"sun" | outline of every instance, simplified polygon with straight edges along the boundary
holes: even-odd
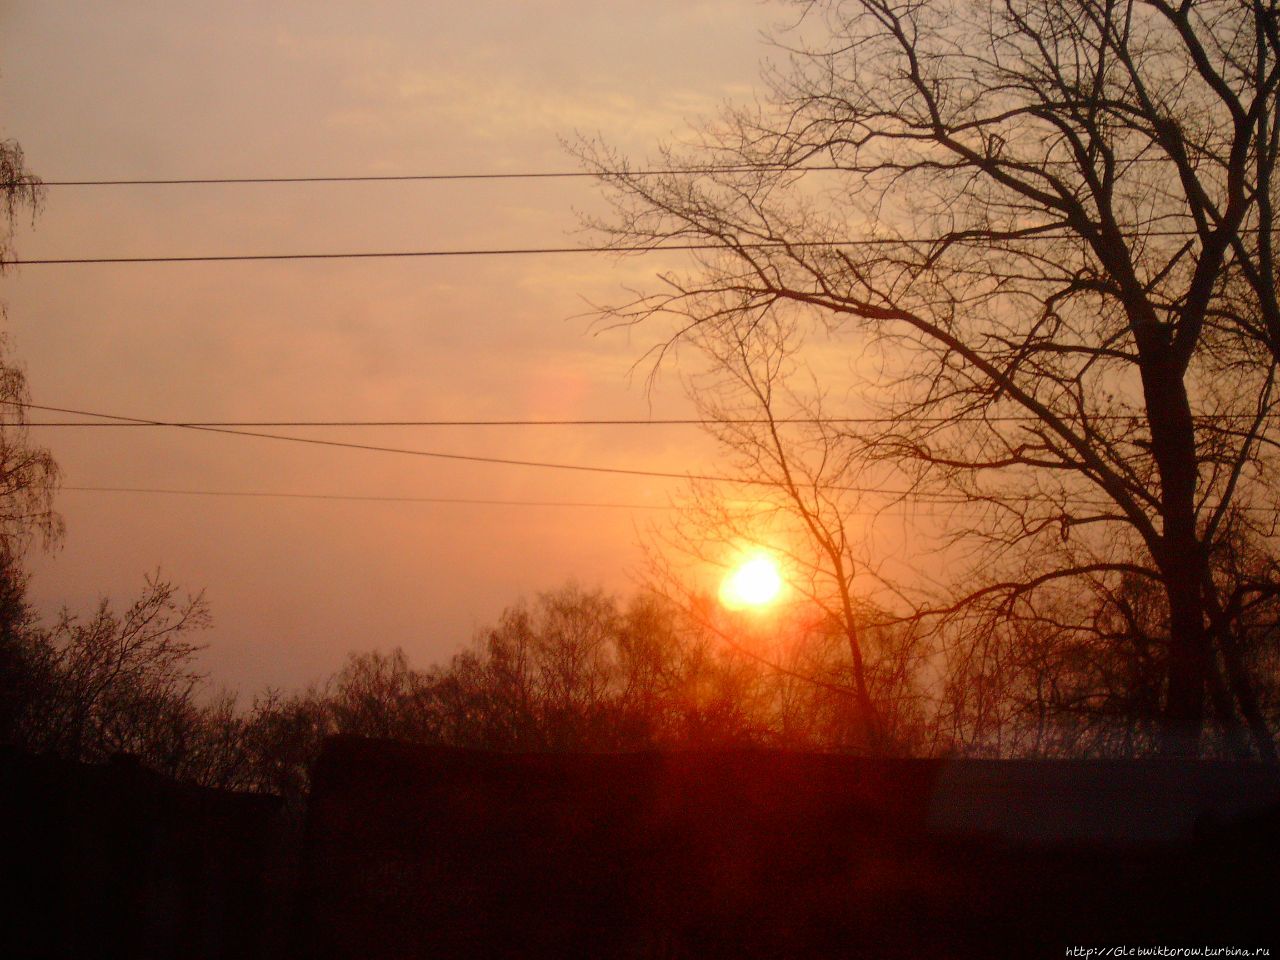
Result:
[[[719,595],[721,603],[729,609],[737,609],[766,606],[778,598],[783,586],[783,581],[776,561],[768,555],[762,553],[751,556],[729,572],[722,581]]]

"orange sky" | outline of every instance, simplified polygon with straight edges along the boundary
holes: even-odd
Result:
[[[758,33],[781,16],[779,7],[746,2],[410,1],[362,3],[124,3],[0,2],[0,135],[21,141],[32,170],[46,179],[478,172],[571,168],[558,138],[596,132],[637,159],[725,99],[749,96],[766,52]],[[662,266],[656,261],[577,256],[503,259],[15,268],[0,281],[12,342],[37,402],[162,419],[328,419],[640,417],[688,413],[674,375],[649,399],[629,368],[660,331],[588,335],[584,299],[608,300]],[[403,646],[419,664],[450,654],[516,597],[577,580],[626,590],[644,511],[207,498],[64,491],[59,502],[69,533],[57,555],[32,558],[39,610],[86,609],[104,592],[126,602],[156,566],[183,586],[207,589],[215,620],[204,662],[213,680],[248,689],[305,684],[335,669],[349,650]],[[596,203],[589,180],[480,183],[102,188],[51,188],[37,226],[16,237],[20,257],[175,254],[576,245],[574,211]],[[33,430],[61,462],[67,484],[392,496],[664,502],[674,483],[434,461],[169,430]],[[689,429],[296,431],[367,443],[669,470],[706,468],[710,448]]]

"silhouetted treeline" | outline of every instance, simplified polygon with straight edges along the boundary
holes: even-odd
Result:
[[[692,611],[647,593],[625,600],[572,585],[513,606],[446,663],[412,666],[403,651],[357,653],[330,679],[297,692],[267,691],[249,699],[214,690],[195,670],[196,632],[210,617],[201,597],[185,597],[159,576],[149,579],[142,595],[123,611],[104,601],[89,616],[65,613],[51,625],[37,624],[25,603],[23,576],[10,566],[0,581],[0,740],[28,751],[93,762],[126,752],[159,772],[208,786],[274,792],[299,811],[307,793],[309,772],[325,736],[342,734],[503,751],[612,751],[747,746],[869,753],[850,680],[847,648],[836,626],[799,614],[734,618],[711,603]],[[866,626],[869,688],[886,730],[877,752],[905,756],[1142,756],[1154,750],[1159,698],[1159,614],[1137,588],[1098,613],[1098,632],[1129,630],[1131,655],[1116,656],[1114,636],[1100,642],[1038,622],[1010,619],[995,625],[956,624],[946,636],[907,624]],[[1276,662],[1276,625],[1259,610],[1249,652],[1263,665]],[[1279,712],[1275,669],[1269,669],[1263,701],[1274,729]],[[1226,732],[1206,739],[1205,753],[1230,756]]]
[[[601,751],[759,745],[856,751],[861,747],[861,727],[848,682],[841,638],[816,626],[792,625],[784,642],[771,638],[787,662],[762,661],[748,648],[734,649],[703,622],[656,596],[640,595],[625,603],[603,593],[570,586],[509,607],[494,626],[479,632],[469,647],[442,664],[415,669],[401,650],[355,654],[326,682],[299,693],[262,695],[237,719],[245,747],[239,785],[276,792],[295,802],[305,794],[309,770],[325,735],[343,734],[504,751]],[[923,749],[924,699],[904,672],[878,674],[877,694],[889,705],[902,752]]]
[[[788,627],[784,671],[734,648],[697,620],[659,598],[642,594],[628,602],[571,586],[510,607],[464,651],[443,664],[415,669],[402,651],[354,653],[334,677],[300,692],[267,691],[246,702],[210,690],[193,669],[193,634],[209,617],[200,597],[181,600],[172,584],[154,577],[138,600],[121,613],[105,601],[88,617],[65,614],[51,627],[36,625],[22,599],[23,579],[12,571],[4,579],[5,625],[0,660],[5,709],[0,724],[4,741],[28,750],[93,762],[129,752],[157,771],[211,786],[270,791],[296,803],[305,795],[308,772],[325,735],[351,734],[426,743],[524,751],[606,750],[762,744],[823,749],[858,749],[858,719],[847,687],[840,638],[810,624]],[[905,672],[884,670],[877,677],[877,695],[887,704],[903,751],[920,749],[924,701]]]

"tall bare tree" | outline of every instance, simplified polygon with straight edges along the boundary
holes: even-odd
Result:
[[[5,336],[0,331],[0,555],[13,576],[20,576],[18,560],[33,540],[46,547],[57,545],[64,531],[63,518],[52,506],[60,478],[60,470],[51,452],[30,442],[27,420],[28,389],[24,372],[6,352]]]
[[[5,568],[18,575],[17,560],[33,537],[39,537],[46,546],[58,541],[63,531],[62,519],[51,507],[59,476],[58,466],[49,452],[30,443],[27,428],[27,383],[22,369],[6,354],[6,336],[0,330],[0,549],[5,559]],[[12,231],[20,211],[26,209],[34,219],[43,198],[42,182],[26,169],[22,150],[16,141],[0,141],[0,273],[4,270],[6,258],[10,255]],[[4,309],[0,304],[0,320]]]
[[[825,696],[846,696],[857,719],[859,747],[872,752],[900,751],[918,731],[906,729],[902,698],[913,688],[923,662],[913,629],[887,629],[870,597],[878,584],[860,495],[867,473],[857,455],[859,447],[838,424],[825,417],[825,393],[803,367],[804,337],[796,318],[776,316],[765,327],[739,315],[724,323],[699,327],[690,338],[708,369],[686,378],[687,392],[718,448],[731,481],[749,480],[748,490],[739,483],[703,479],[691,484],[672,520],[654,529],[656,550],[650,552],[657,587],[669,595],[686,594],[682,605],[695,612],[697,588],[688,596],[688,572],[668,562],[673,551],[711,570],[735,562],[744,550],[762,549],[780,560],[789,589],[785,614],[763,626],[786,651],[797,646],[795,633],[840,637],[847,667],[838,673],[848,682],[848,690],[826,689]],[[740,622],[728,625],[729,631],[756,633]],[[792,670],[791,679],[802,683],[806,675]],[[829,669],[822,670],[825,684],[833,679]]]
[[[11,251],[12,230],[19,212],[25,208],[34,219],[43,200],[44,190],[41,180],[26,169],[24,154],[19,143],[13,140],[0,140],[0,205],[4,212],[2,233],[0,231],[0,270]]]
[[[1163,603],[1161,749],[1171,756],[1198,752],[1209,702],[1225,726],[1247,725],[1256,752],[1274,760],[1274,737],[1257,704],[1256,684],[1232,631],[1216,556],[1229,534],[1269,551],[1276,507],[1274,379],[1280,358],[1280,318],[1273,264],[1275,167],[1280,141],[1280,36],[1275,5],[1257,0],[1003,0],[807,0],[786,43],[787,65],[768,73],[769,97],[706,127],[692,146],[666,152],[667,173],[641,175],[609,150],[587,144],[582,155],[608,186],[617,214],[599,225],[620,249],[676,242],[702,247],[692,268],[663,276],[663,287],[612,312],[622,322],[677,316],[674,340],[711,326],[766,336],[780,309],[802,307],[863,358],[864,407],[884,418],[858,434],[863,459],[893,464],[919,494],[963,496],[980,509],[951,532],[957,546],[985,547],[949,599],[922,601],[915,613],[928,619],[975,611],[1034,616],[1080,584],[1139,577],[1157,586]]]

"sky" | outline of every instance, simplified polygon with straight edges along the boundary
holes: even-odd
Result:
[[[595,135],[638,162],[729,100],[749,98],[768,50],[760,34],[786,15],[771,3],[674,0],[458,0],[350,3],[123,2],[107,4],[0,1],[0,136],[21,142],[30,169],[45,180],[526,172],[575,169],[563,141]],[[615,302],[662,267],[659,258],[553,257],[14,267],[0,279],[12,357],[24,364],[35,403],[163,420],[648,418],[689,415],[675,369],[647,393],[643,356],[661,330],[603,330],[590,317],[590,303]],[[154,570],[191,591],[204,590],[214,618],[200,664],[214,682],[247,691],[305,686],[340,667],[348,651],[401,647],[420,665],[450,656],[513,601],[572,581],[626,593],[642,566],[637,540],[660,510],[227,497],[66,490],[57,499],[68,533],[56,552],[31,555],[31,597],[42,616],[89,608],[103,595],[127,604]],[[469,182],[49,188],[39,220],[16,233],[18,257],[43,258],[585,245],[578,218],[600,203],[590,179]],[[61,463],[64,485],[293,493],[347,496],[582,501],[664,506],[679,482],[466,463],[170,429],[48,428],[31,430]],[[294,428],[275,432],[397,447],[680,472],[708,468],[714,451],[692,428],[540,428]]]

